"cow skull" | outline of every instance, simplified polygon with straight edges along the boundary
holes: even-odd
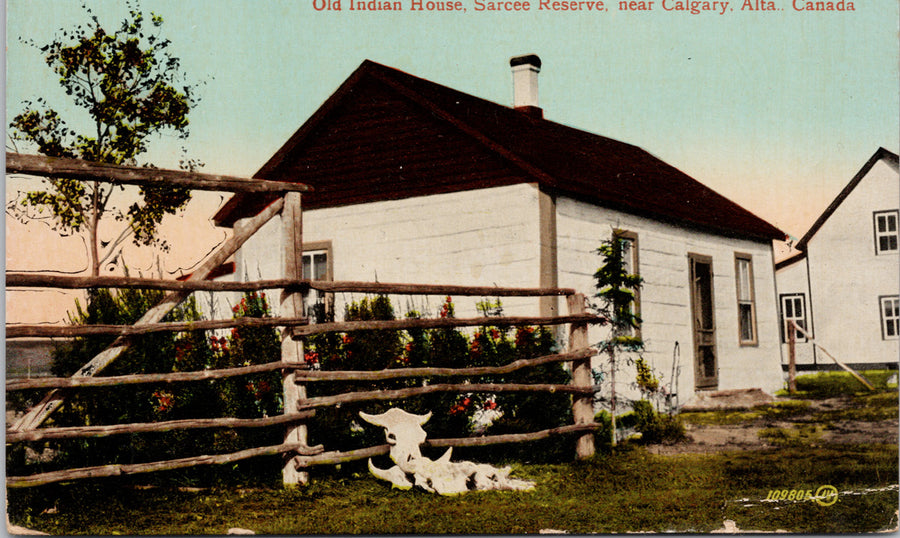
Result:
[[[397,408],[392,408],[378,416],[360,412],[361,419],[385,429],[386,440],[390,447],[390,457],[396,465],[386,470],[375,467],[370,458],[368,464],[371,473],[377,477],[390,482],[397,488],[409,489],[416,485],[427,491],[445,495],[454,495],[473,490],[501,489],[506,490],[533,490],[534,483],[509,477],[510,467],[498,469],[489,465],[470,462],[451,462],[452,446],[437,460],[432,460],[421,455],[420,446],[425,440],[427,434],[422,427],[431,417],[431,413],[424,415],[416,415]]]

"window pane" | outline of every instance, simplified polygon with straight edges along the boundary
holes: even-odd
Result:
[[[739,304],[740,312],[740,321],[741,341],[752,341],[754,340],[752,312],[752,304]]]
[[[887,237],[888,241],[888,244],[885,250],[895,251],[898,250],[898,239],[896,235],[892,235],[894,236],[889,236]]]
[[[311,256],[307,255],[303,255],[302,260],[302,277],[309,280],[311,273]]]
[[[313,278],[316,280],[322,280],[327,278],[327,254],[323,253],[315,254],[313,259],[314,265],[314,274]]]
[[[750,260],[740,259],[737,261],[738,273],[738,300],[748,301],[751,300],[750,285]]]
[[[794,300],[792,299],[787,299],[784,303],[785,309],[785,313],[784,311],[785,318],[792,318],[794,309],[793,310]]]
[[[877,222],[877,232],[883,232],[887,231],[887,217],[884,215],[879,215],[876,220]]]
[[[633,241],[630,239],[620,239],[620,243],[622,250],[623,270],[628,274],[634,274],[634,256]]]
[[[887,231],[892,232],[897,231],[897,215],[886,215],[887,227]]]

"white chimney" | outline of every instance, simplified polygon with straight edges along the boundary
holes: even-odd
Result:
[[[538,76],[541,66],[541,60],[536,54],[514,57],[510,61],[513,76],[514,92],[514,108],[542,118],[542,111],[538,105]]]

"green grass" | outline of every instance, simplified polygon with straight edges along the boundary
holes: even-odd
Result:
[[[771,489],[814,489],[827,484],[844,491],[886,486],[897,483],[897,446],[846,446],[811,449],[805,447],[706,455],[656,456],[640,448],[626,448],[587,462],[519,467],[516,474],[535,480],[538,488],[531,492],[480,492],[451,498],[414,491],[398,491],[364,474],[318,477],[308,487],[289,490],[270,488],[243,490],[231,488],[188,493],[171,488],[137,489],[127,487],[127,478],[9,491],[11,521],[52,534],[223,534],[232,526],[267,534],[500,533],[509,534],[532,533],[549,528],[576,533],[642,531],[707,532],[721,527],[724,519],[734,519],[741,529],[766,530],[784,529],[796,532],[864,532],[888,528],[898,504],[896,491],[843,497],[832,507],[821,507],[810,501],[786,504],[776,511],[771,503],[759,503]]]
[[[700,411],[680,413],[679,416],[684,422],[699,425],[729,425],[740,424],[760,419],[782,419],[806,413],[811,405],[809,401],[788,400],[757,406],[749,410],[719,411]]]
[[[776,427],[765,428],[759,431],[759,437],[765,439],[773,445],[782,446],[807,446],[817,442],[820,438],[823,432],[827,427],[820,424],[811,423],[813,424],[795,424],[792,428]]]
[[[843,371],[834,371],[832,372],[820,372],[813,374],[800,375],[796,377],[797,393],[790,396],[796,398],[825,398],[845,395],[864,394],[871,394],[872,392],[850,374]],[[896,392],[897,384],[888,384],[888,380],[898,372],[895,370],[870,370],[858,372],[870,382],[877,392],[892,391]],[[778,395],[788,395],[787,391],[780,391]]]

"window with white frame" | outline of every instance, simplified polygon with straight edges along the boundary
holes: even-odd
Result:
[[[758,344],[757,337],[755,306],[755,298],[753,278],[752,256],[744,254],[735,254],[735,261],[738,317],[739,327],[739,340],[741,345],[754,345]]]
[[[892,210],[890,211],[880,211],[874,213],[874,229],[876,249],[876,254],[898,252],[898,210]]]
[[[314,281],[319,280],[332,280],[330,248],[321,244],[321,248],[311,248],[304,246],[304,251],[302,255],[302,270],[303,278]],[[317,290],[312,289],[303,297],[304,315],[317,322],[324,322],[327,315],[331,310],[330,294]]]
[[[883,339],[897,339],[900,334],[900,297],[895,296],[880,297],[880,304],[882,331]]]
[[[800,293],[796,294],[784,294],[780,296],[782,319],[782,341],[786,343],[788,341],[792,322],[802,329],[807,330],[807,314],[805,294]],[[796,335],[797,341],[805,341],[806,339],[799,331]]]

